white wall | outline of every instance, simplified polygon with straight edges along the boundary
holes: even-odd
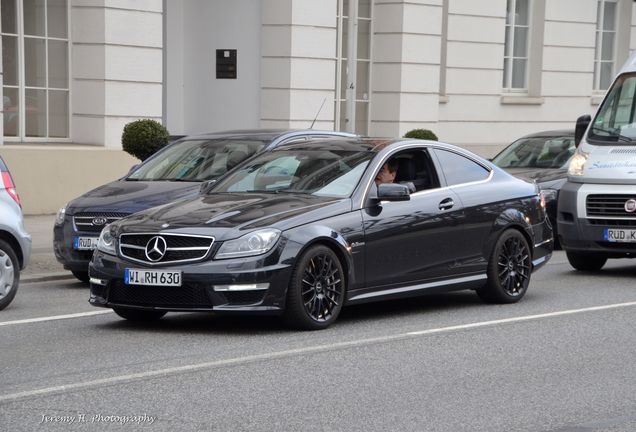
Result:
[[[167,72],[166,115],[167,127],[171,134],[189,134],[240,128],[255,128],[259,126],[260,116],[260,54],[261,0],[167,0],[167,37],[166,50]],[[216,49],[237,49],[237,79],[216,79]]]

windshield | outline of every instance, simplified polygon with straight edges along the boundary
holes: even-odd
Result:
[[[492,160],[495,164],[502,168],[567,168],[569,161],[576,149],[573,135],[565,135],[563,136],[531,137],[519,139],[507,147]]]
[[[199,182],[218,178],[236,165],[265,147],[269,142],[258,140],[232,139],[187,139],[175,143],[159,154],[141,165],[125,179],[129,181],[184,181]]]
[[[619,77],[613,85],[598,112],[593,122],[588,135],[588,139],[595,141],[595,144],[610,143],[614,144],[619,143],[625,143],[632,144],[634,139],[636,139],[636,74],[627,74]]]
[[[350,196],[357,185],[374,153],[363,151],[312,149],[301,149],[278,150],[260,155],[220,182],[211,192],[257,192],[278,193],[282,192],[311,194],[323,196],[344,197]]]

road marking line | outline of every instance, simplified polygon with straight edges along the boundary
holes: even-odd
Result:
[[[302,354],[316,353],[388,342],[415,338],[426,335],[512,323],[584,313],[636,306],[636,301],[630,302],[547,313],[473,323],[390,335],[344,342],[306,347],[268,353],[200,363],[151,371],[129,374],[88,381],[2,395],[0,395],[0,403],[38,396],[60,393],[104,385],[110,385],[148,378],[158,377],[198,371],[226,366],[235,366],[265,360],[277,359]]]
[[[17,320],[0,322],[0,326],[5,326],[31,323],[51,321],[67,319],[92,316],[111,313],[114,311],[110,310],[103,310],[88,312],[71,314],[52,316]]]

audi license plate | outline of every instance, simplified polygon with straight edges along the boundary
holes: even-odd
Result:
[[[615,229],[605,228],[603,235],[605,240],[611,242],[636,243],[636,229]]]
[[[98,239],[97,237],[74,237],[73,248],[76,250],[93,250],[97,247]]]
[[[137,269],[132,269],[126,268],[125,271],[124,283],[128,285],[168,286],[174,286],[178,287],[181,286],[181,281],[182,271],[160,271]]]

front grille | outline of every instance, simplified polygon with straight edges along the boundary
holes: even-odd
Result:
[[[630,212],[625,211],[625,202],[631,199],[636,199],[636,195],[613,195],[605,194],[603,195],[588,195],[586,202],[586,208],[588,217],[615,217],[632,218],[636,219],[636,212],[628,213]]]
[[[619,219],[588,219],[588,222],[592,225],[605,226],[609,226],[622,227],[620,226],[628,227],[632,227],[636,226],[636,219],[629,220]]]
[[[129,213],[101,212],[84,212],[82,213],[78,213],[73,216],[73,222],[76,231],[83,232],[95,232],[100,233],[104,226],[129,215]],[[98,220],[103,218],[103,221]]]
[[[121,256],[136,261],[152,265],[195,261],[204,259],[208,254],[214,242],[213,237],[191,235],[173,234],[145,233],[136,233],[134,234],[122,234],[120,237],[119,247]],[[160,239],[157,246],[155,238]]]
[[[127,285],[120,281],[116,281],[111,284],[110,288],[108,301],[115,304],[155,307],[190,308],[213,308],[212,302],[206,293],[205,285],[199,284],[191,284],[187,283],[180,287],[145,286],[131,285]]]

